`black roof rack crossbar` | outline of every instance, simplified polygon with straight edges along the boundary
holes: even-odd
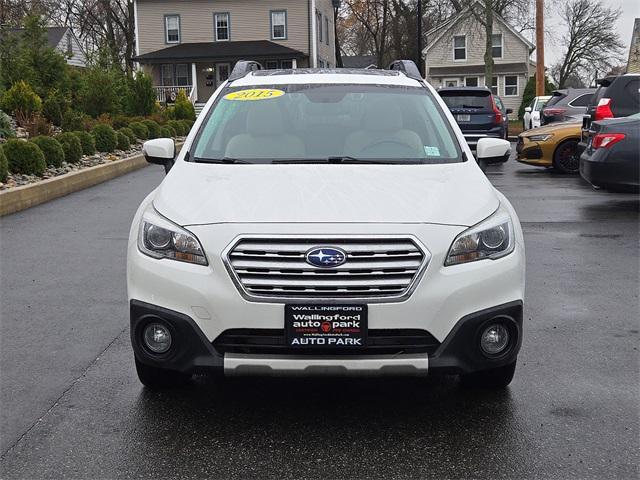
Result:
[[[239,60],[235,65],[228,79],[229,82],[242,78],[251,72],[256,71],[264,69],[261,64],[255,61]]]
[[[403,72],[407,77],[418,80],[423,80],[419,70],[415,63],[411,60],[396,60],[389,65],[389,70],[394,70]]]

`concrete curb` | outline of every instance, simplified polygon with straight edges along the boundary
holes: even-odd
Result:
[[[32,184],[17,187],[0,192],[0,217],[23,210],[98,184],[128,173],[148,165],[142,153],[133,156],[51,178]]]

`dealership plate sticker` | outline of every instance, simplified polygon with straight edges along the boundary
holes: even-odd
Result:
[[[367,332],[367,305],[303,305],[285,305],[285,329],[287,346],[305,348],[360,348],[366,346]]]
[[[279,97],[285,95],[284,91],[276,89],[247,89],[230,93],[224,96],[224,99],[234,101],[254,101],[265,100]]]

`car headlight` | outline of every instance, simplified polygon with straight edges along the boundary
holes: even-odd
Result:
[[[501,205],[496,212],[486,219],[457,236],[450,248],[444,266],[450,266],[485,259],[496,259],[510,254],[515,249],[515,243],[513,223],[507,210]]]
[[[532,135],[528,137],[529,141],[540,142],[544,142],[552,138],[554,134],[541,134],[537,135]]]
[[[141,252],[151,257],[159,259],[164,258],[201,265],[208,265],[206,257],[198,239],[191,233],[160,215],[150,204],[143,214],[139,227],[138,242],[138,247]]]

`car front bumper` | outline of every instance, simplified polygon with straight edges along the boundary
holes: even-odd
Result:
[[[517,152],[516,160],[521,163],[535,166],[550,167],[552,164],[552,160],[548,158],[545,158],[542,146],[539,142],[533,142],[524,137],[520,137],[516,146],[516,154]]]

